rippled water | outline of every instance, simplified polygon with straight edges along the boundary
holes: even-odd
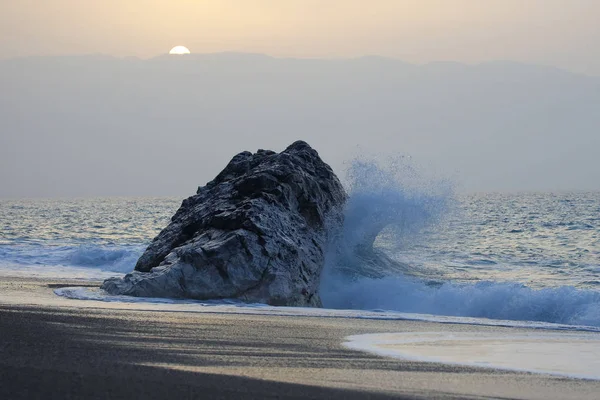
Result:
[[[600,193],[577,193],[535,194],[474,194],[461,197],[442,220],[420,234],[400,237],[383,233],[376,243],[394,257],[434,278],[467,282],[476,280],[517,281],[535,287],[567,285],[583,288],[593,288],[600,285]],[[18,268],[64,266],[84,267],[119,272],[130,271],[147,243],[164,227],[182,199],[164,198],[107,198],[103,199],[38,200],[0,200],[0,267]]]
[[[151,198],[138,199],[120,198],[100,198],[102,199],[37,200],[0,200],[0,270],[33,274],[38,275],[68,277],[70,267],[74,277],[106,278],[106,272],[121,273],[130,272],[139,256],[147,244],[168,222],[180,203],[179,199]]]
[[[600,284],[600,193],[576,193],[548,194],[535,193],[531,194],[480,194],[464,196],[442,224],[433,226],[407,243],[394,246],[394,254],[403,261],[422,268],[433,275],[460,280],[516,280],[534,287],[544,286],[571,285],[579,287],[592,287]]]
[[[367,197],[353,190],[346,214],[348,221],[344,229],[352,244],[353,232],[393,223],[403,229],[385,229],[374,243],[393,257],[410,266],[420,278],[394,274],[379,279],[342,276],[326,272],[322,280],[321,297],[327,308],[367,310],[388,310],[394,312],[525,321],[539,321],[571,325],[600,326],[600,193],[528,194],[477,194],[459,197],[456,201],[438,203],[431,198],[411,197],[400,187],[392,191],[370,188]],[[167,223],[180,204],[181,199],[150,198],[146,199],[113,198],[107,199],[51,200],[0,200],[0,275],[12,274],[66,278],[71,277],[98,279],[130,272],[147,244]],[[431,219],[426,210],[433,204],[436,224],[422,223]],[[356,260],[349,259],[349,268],[360,267]],[[419,233],[417,227],[428,226]]]
[[[181,202],[179,199],[157,198],[100,198],[90,199],[49,200],[44,199],[22,200],[0,200],[0,224],[2,231],[0,238],[0,245],[6,246],[22,244],[57,245],[96,244],[137,244],[146,242],[154,237],[162,227],[164,227]]]

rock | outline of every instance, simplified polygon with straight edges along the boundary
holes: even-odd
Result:
[[[105,281],[101,288],[112,294],[152,297],[207,299],[238,299],[243,301],[292,306],[321,306],[318,289],[330,235],[342,222],[346,194],[338,179],[331,169],[307,143],[298,140],[281,153],[259,149],[255,154],[243,152],[235,156],[218,176],[204,187],[199,187],[196,195],[185,200],[168,225],[152,242],[138,261],[133,272],[122,278],[112,278]]]

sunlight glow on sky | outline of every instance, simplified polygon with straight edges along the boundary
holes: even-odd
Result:
[[[376,54],[418,63],[439,60],[474,62],[494,60],[509,60],[552,65],[586,73],[600,74],[600,53],[592,51],[600,41],[600,2],[595,0],[381,0],[253,0],[177,0],[128,0],[21,0],[0,2],[0,53],[2,58],[35,55],[100,53],[119,56],[153,57],[167,52],[176,43],[184,43],[198,53],[229,51],[259,52],[277,56],[312,57],[349,57]]]

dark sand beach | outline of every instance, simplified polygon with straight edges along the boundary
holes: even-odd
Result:
[[[0,284],[0,399],[101,399],[124,398],[170,399],[207,398],[221,399],[272,398],[368,398],[375,399],[398,398],[443,398],[597,399],[600,392],[600,382],[534,374],[398,360],[347,349],[342,344],[346,336],[376,332],[449,331],[515,332],[515,328],[444,324],[414,321],[389,321],[343,318],[322,318],[156,311],[126,308],[132,306],[65,299],[55,295],[52,289],[64,285],[81,285],[86,283],[5,277]]]

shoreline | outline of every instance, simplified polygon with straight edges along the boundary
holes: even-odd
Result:
[[[121,304],[66,299],[53,294],[53,287],[94,285],[90,281],[12,278],[5,277],[0,283],[0,380],[0,397],[9,399],[38,397],[51,398],[102,398],[122,396],[156,398],[189,398],[205,396],[220,398],[450,398],[595,399],[600,391],[600,381],[581,380],[555,376],[388,358],[345,348],[344,343],[348,336],[392,332],[479,332],[497,335],[536,332],[528,329],[415,321],[354,319],[344,318],[300,318],[280,315],[153,311],[125,307]]]

